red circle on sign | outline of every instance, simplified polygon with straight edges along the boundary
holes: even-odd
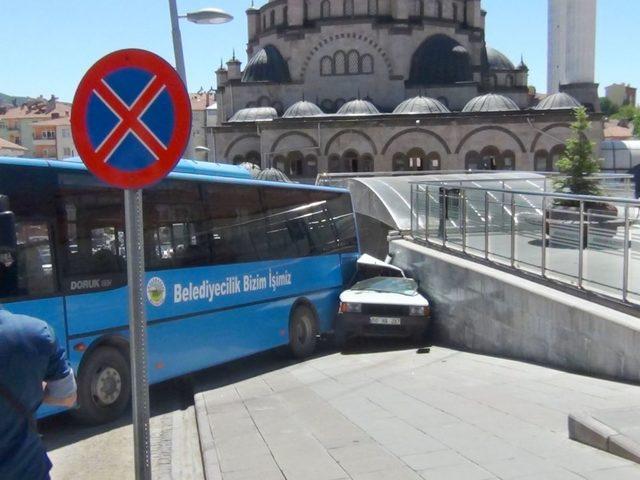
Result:
[[[125,189],[135,189],[149,186],[162,180],[177,164],[186,148],[190,137],[192,116],[189,95],[179,75],[171,65],[156,54],[138,49],[127,49],[114,52],[104,57],[92,66],[82,79],[74,97],[71,118],[72,135],[77,150],[84,163],[92,173],[107,184]],[[124,68],[133,68],[145,71],[154,79],[148,90],[155,88],[166,89],[173,107],[174,127],[165,149],[151,132],[144,132],[145,126],[139,121],[145,110],[141,112],[133,122],[138,132],[128,129],[123,118],[116,114],[120,120],[106,138],[105,142],[96,149],[90,138],[88,117],[89,103],[94,93],[100,91],[102,95],[110,95],[110,86],[106,89],[103,81],[108,75]],[[102,147],[108,148],[108,139],[117,142],[119,136],[121,142],[131,131],[144,146],[145,139],[156,145],[154,156],[158,158],[150,165],[137,170],[125,170],[109,165]],[[141,94],[131,107],[130,114],[135,117],[138,100],[145,94]]]

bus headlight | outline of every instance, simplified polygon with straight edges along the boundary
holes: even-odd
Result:
[[[362,310],[362,304],[358,303],[354,303],[342,302],[340,304],[340,313],[360,313]]]
[[[410,315],[413,316],[428,316],[430,312],[430,310],[428,306],[411,306],[410,309]]]

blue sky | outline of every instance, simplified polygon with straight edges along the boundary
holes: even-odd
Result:
[[[173,55],[167,0],[20,0],[2,8],[4,20],[0,32],[0,93],[34,96],[55,94],[63,100],[71,100],[76,87],[84,72],[98,59],[113,50],[134,47],[151,50],[173,62]],[[487,11],[487,40],[490,45],[504,52],[517,64],[522,53],[531,71],[530,83],[541,91],[546,91],[546,60],[547,0],[483,0],[483,6]],[[181,22],[189,87],[191,91],[209,87],[215,83],[214,72],[223,57],[226,61],[235,49],[240,59],[245,61],[246,19],[244,12],[251,0],[177,0],[181,12],[211,6],[223,8],[235,16],[235,20],[229,24],[217,26],[203,26]],[[640,65],[636,60],[637,48],[632,39],[640,13],[640,0],[600,0],[598,18],[597,68],[596,77],[602,86],[615,82],[625,82],[640,87]]]

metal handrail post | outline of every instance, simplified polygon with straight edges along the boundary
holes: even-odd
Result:
[[[489,224],[490,220],[489,203],[489,192],[485,190],[485,198],[484,202],[485,208],[485,233],[484,231],[485,239],[485,259],[489,260]]]
[[[578,277],[578,288],[583,289],[584,263],[584,254],[585,244],[584,231],[585,233],[584,215],[585,211],[584,206],[584,201],[580,201],[579,220],[579,254]]]
[[[462,201],[461,204],[461,218],[462,240],[462,247],[463,253],[466,253],[467,247],[467,199],[466,190],[461,190],[461,194],[460,196]]]
[[[447,219],[448,199],[449,193],[447,188],[443,188],[443,196],[442,194],[443,201],[440,207],[440,216],[442,227],[442,231],[443,245],[446,249],[447,237]]]
[[[547,197],[545,196],[542,201],[542,231],[541,238],[542,242],[541,261],[541,274],[543,278],[546,277],[547,236]]]
[[[415,203],[414,200],[414,196],[416,193],[415,185],[411,185],[410,194],[410,213],[411,211],[410,228],[413,236],[417,229],[415,231],[414,228],[414,218],[417,214],[417,212],[415,208],[414,207]]]
[[[429,242],[429,234],[430,212],[430,201],[429,186],[425,185],[426,204],[425,227],[425,241]]]
[[[516,213],[515,198],[515,194],[511,194],[511,203],[510,207],[511,213],[511,267],[514,268],[515,266],[515,259],[516,237]]]
[[[631,239],[630,235],[629,206],[628,203],[625,207],[625,227],[624,240],[623,275],[622,297],[624,302],[628,302],[629,276],[630,270],[629,266],[630,248]]]

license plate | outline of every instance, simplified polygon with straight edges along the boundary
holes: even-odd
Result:
[[[371,324],[378,325],[401,325],[401,320],[400,318],[378,317],[371,317],[370,322]]]

